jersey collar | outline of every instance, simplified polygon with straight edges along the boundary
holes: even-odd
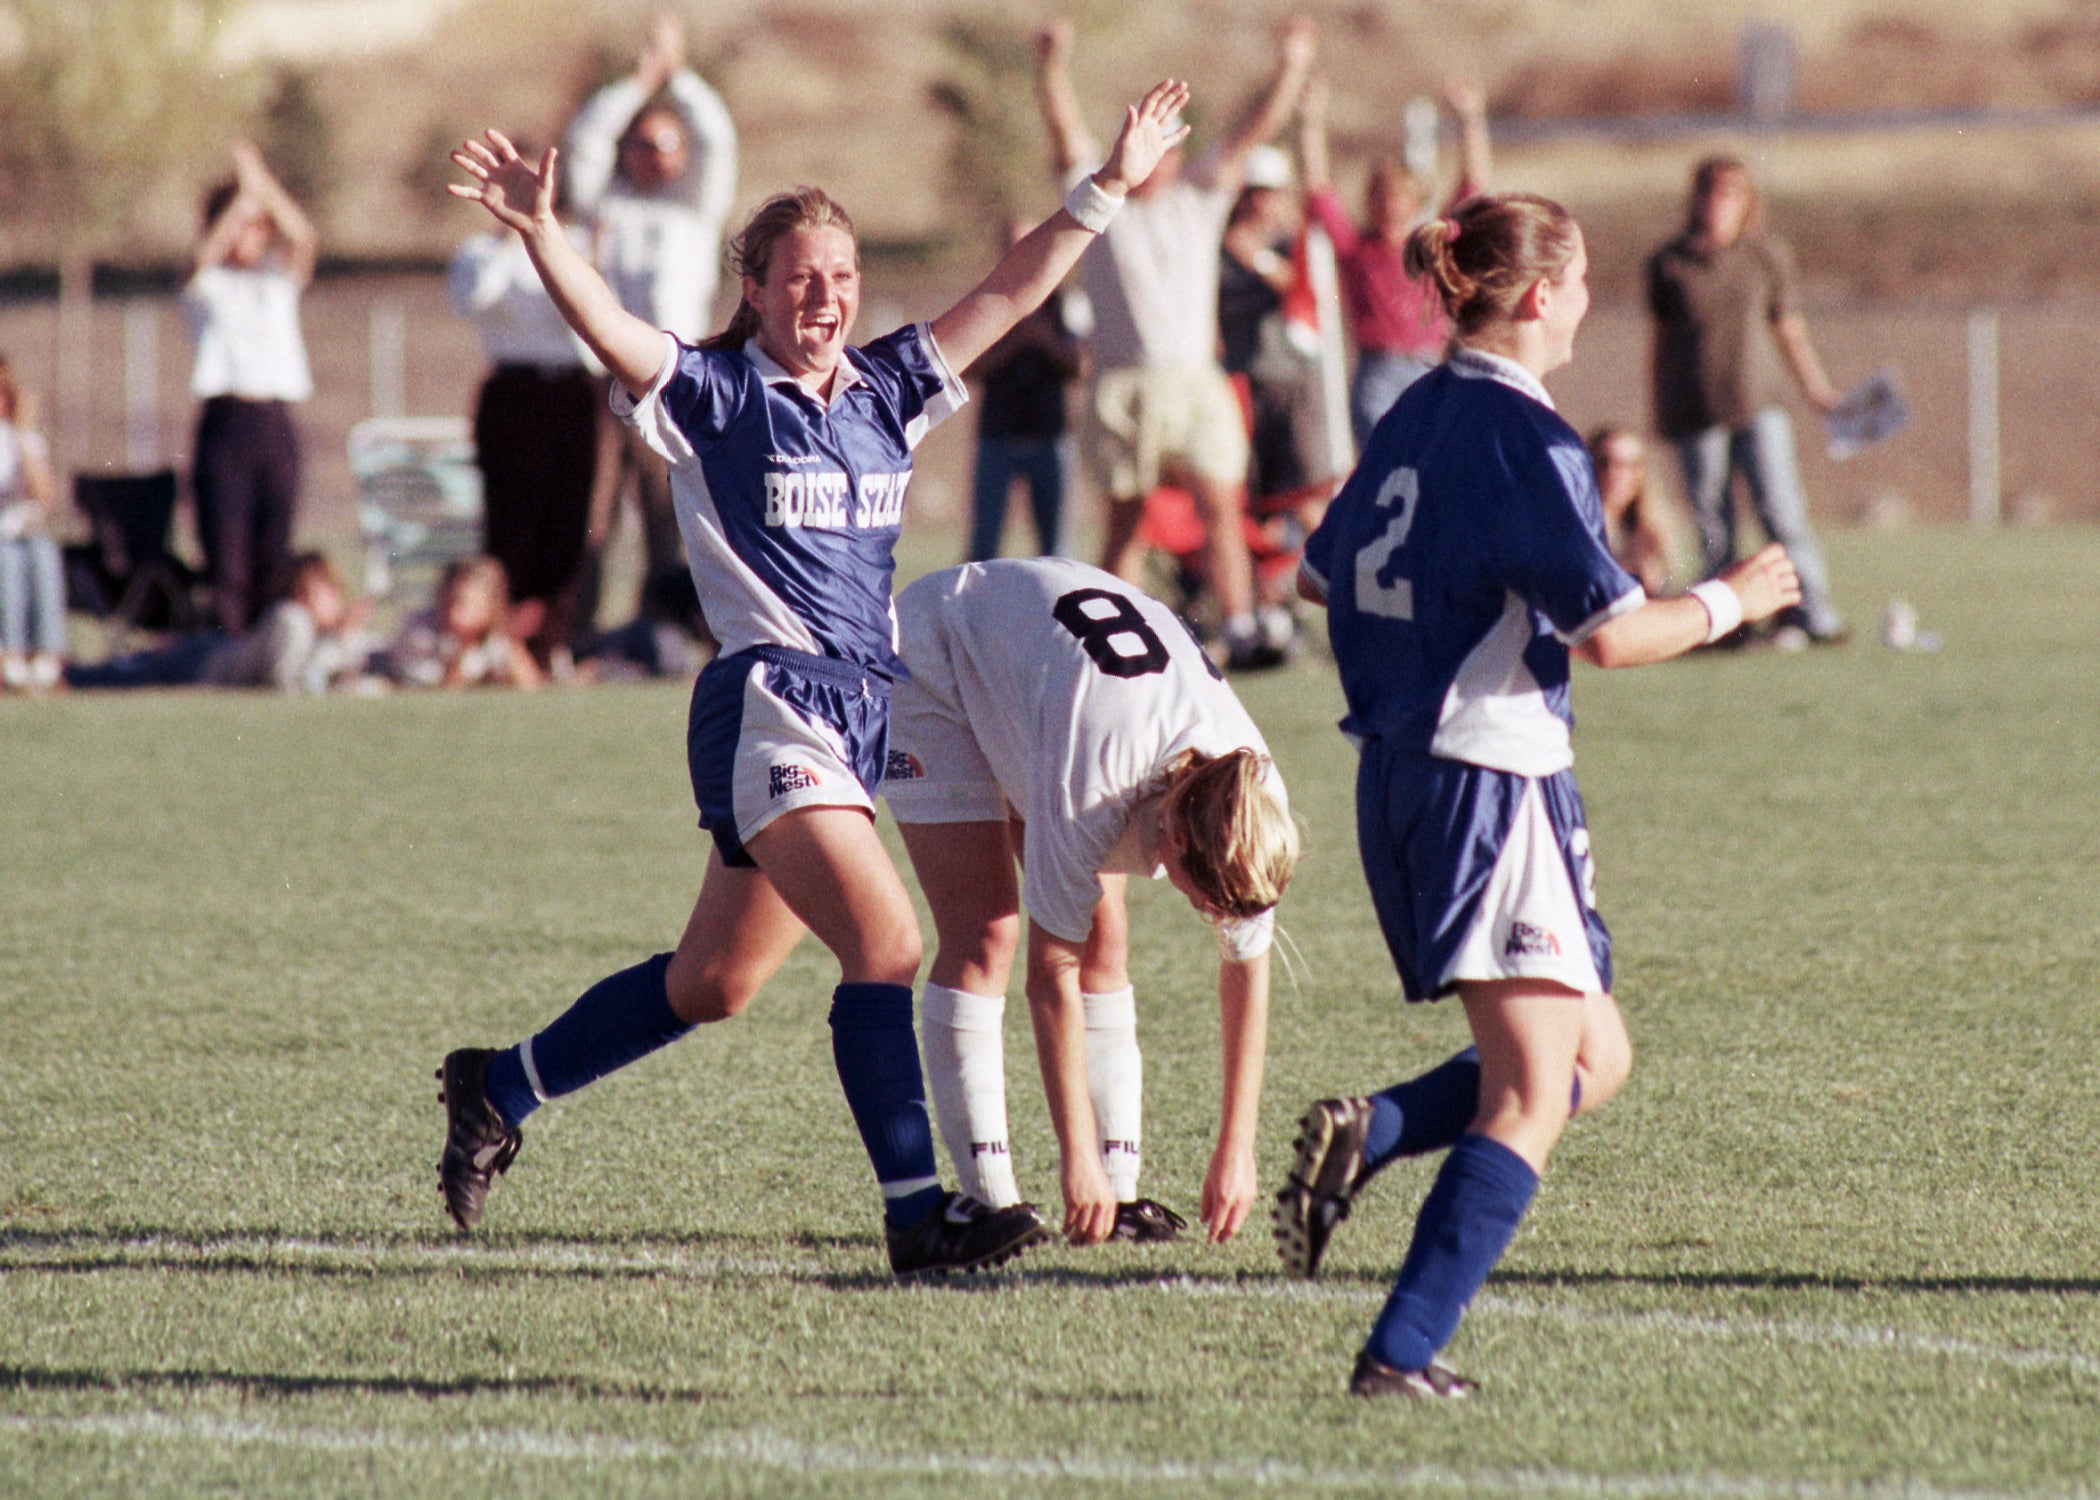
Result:
[[[820,400],[797,377],[764,352],[755,337],[746,341],[741,351],[757,370],[763,382],[769,386],[790,386],[812,402]],[[851,359],[843,353],[833,382],[831,399],[827,410],[836,406],[848,390],[862,381],[863,377]]]
[[[1448,360],[1455,374],[1468,378],[1496,380],[1535,400],[1550,410],[1557,410],[1552,398],[1538,378],[1518,363],[1505,357],[1465,346],[1454,346]]]

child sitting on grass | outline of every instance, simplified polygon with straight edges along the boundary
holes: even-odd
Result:
[[[406,620],[395,642],[380,658],[380,671],[395,684],[406,687],[456,689],[476,686],[539,687],[545,679],[525,642],[539,625],[539,605],[511,606],[506,572],[498,559],[484,555],[456,560],[445,569],[433,607]]]
[[[165,648],[118,657],[99,664],[68,664],[63,671],[67,686],[84,689],[189,686],[272,689],[285,693],[318,694],[360,679],[371,647],[363,627],[369,615],[369,601],[350,601],[335,566],[323,553],[309,552],[294,558],[288,591],[250,631],[235,635],[213,629],[186,635]]]

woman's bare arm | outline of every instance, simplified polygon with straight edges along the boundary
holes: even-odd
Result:
[[[522,159],[506,136],[491,128],[484,142],[468,140],[451,158],[476,183],[448,185],[453,196],[482,203],[500,223],[518,233],[549,294],[564,318],[629,394],[638,399],[647,392],[662,369],[666,355],[663,333],[620,306],[607,284],[570,241],[553,210],[558,152],[550,147],[537,165]]]

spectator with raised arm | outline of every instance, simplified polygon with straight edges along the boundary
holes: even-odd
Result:
[[[315,271],[318,238],[310,219],[269,171],[256,148],[243,140],[232,147],[233,176],[210,189],[204,203],[204,229],[181,301],[196,348],[191,391],[202,403],[192,463],[197,523],[218,628],[237,635],[255,623],[288,581],[300,475],[300,449],[289,407],[311,397],[313,386],[299,320],[299,302]]]
[[[1421,215],[1427,188],[1402,162],[1386,156],[1373,163],[1366,186],[1364,218],[1353,221],[1335,189],[1327,125],[1328,89],[1323,78],[1309,85],[1299,122],[1308,215],[1328,234],[1335,248],[1345,319],[1358,355],[1350,393],[1352,432],[1360,452],[1372,428],[1405,389],[1443,359],[1451,331],[1434,286],[1408,274],[1403,262],[1406,237]],[[1443,100],[1460,127],[1461,171],[1445,203],[1445,213],[1489,187],[1490,151],[1484,96],[1476,85],[1455,80],[1447,84]]]
[[[735,128],[723,100],[687,63],[685,29],[674,15],[661,11],[650,20],[648,38],[631,73],[599,89],[574,117],[564,140],[563,163],[569,201],[577,216],[595,226],[595,263],[621,306],[649,325],[695,343],[709,331],[725,226],[736,190],[738,145]],[[634,482],[649,577],[682,567],[679,536],[665,463],[629,432],[622,465]],[[601,514],[593,518],[592,544],[602,544],[624,476],[600,485]],[[587,584],[585,606],[595,607],[595,588]]]
[[[1180,147],[1169,150],[1146,179],[1131,188],[1126,208],[1081,260],[1081,277],[1096,319],[1087,347],[1093,365],[1084,443],[1108,501],[1104,567],[1136,582],[1144,559],[1137,531],[1145,496],[1165,479],[1191,491],[1208,530],[1208,581],[1217,601],[1230,665],[1242,668],[1274,664],[1282,653],[1262,640],[1255,614],[1252,570],[1243,529],[1249,442],[1237,400],[1218,360],[1219,246],[1251,152],[1277,134],[1296,107],[1311,68],[1317,39],[1312,24],[1302,16],[1287,23],[1279,39],[1275,72],[1254,105],[1221,141],[1191,164]],[[1070,72],[1072,29],[1060,21],[1039,36],[1039,97],[1058,175],[1068,186],[1098,165],[1103,155],[1084,122]]]

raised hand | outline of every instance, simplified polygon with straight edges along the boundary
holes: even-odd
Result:
[[[1801,601],[1801,589],[1794,565],[1783,547],[1775,541],[1722,572],[1720,578],[1735,590],[1741,600],[1745,623],[1758,623]]]
[[[1185,141],[1190,131],[1187,125],[1168,126],[1191,98],[1187,83],[1168,78],[1155,85],[1139,103],[1127,107],[1121,130],[1103,167],[1093,175],[1097,184],[1111,192],[1125,191],[1146,181],[1167,151]]]
[[[1073,47],[1074,33],[1071,23],[1060,17],[1045,26],[1036,35],[1036,50],[1040,62],[1046,65],[1061,66],[1067,64]]]
[[[1286,21],[1279,37],[1279,59],[1286,68],[1301,71],[1311,66],[1317,49],[1318,37],[1316,24],[1308,15],[1294,15]]]
[[[501,224],[526,235],[543,223],[552,224],[557,150],[550,146],[537,166],[521,157],[510,140],[493,128],[485,132],[487,144],[469,139],[449,155],[456,165],[477,181],[471,184],[448,184],[448,191],[456,197],[482,203]]]
[[[686,39],[682,20],[672,11],[659,11],[650,18],[647,42],[638,59],[636,72],[649,94],[661,89],[686,63]]]

